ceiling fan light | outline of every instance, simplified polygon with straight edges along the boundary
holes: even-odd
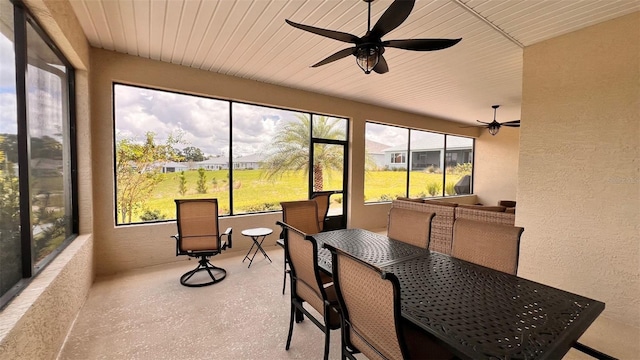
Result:
[[[365,46],[357,48],[356,54],[356,61],[358,65],[365,73],[365,74],[369,74],[378,63],[380,56],[380,51],[379,47],[375,46]]]
[[[498,133],[499,129],[499,126],[489,126],[488,129],[489,133],[493,136],[494,136]]]

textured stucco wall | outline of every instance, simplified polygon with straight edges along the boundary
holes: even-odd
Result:
[[[93,280],[93,241],[90,235],[83,235],[71,243],[43,272],[33,279],[29,286],[0,313],[0,359],[11,360],[55,359],[78,312],[84,303]]]
[[[519,128],[512,128],[502,127],[497,135],[492,136],[488,131],[484,130],[479,138],[476,139],[476,146],[474,170],[474,192],[478,197],[478,202],[487,205],[497,205],[498,201],[503,200],[516,200],[518,168],[519,150]]]
[[[174,244],[168,237],[176,232],[175,222],[164,224],[114,227],[113,140],[112,85],[114,81],[221,98],[246,101],[255,103],[343,116],[351,119],[349,191],[350,208],[348,215],[350,227],[379,228],[385,225],[388,206],[364,206],[364,121],[390,122],[423,129],[469,136],[478,136],[478,130],[474,128],[461,128],[455,123],[427,117],[263,83],[208,72],[93,48],[91,58],[92,129],[93,139],[92,146],[94,173],[95,239],[97,274],[104,274],[176,260]],[[249,227],[264,226],[273,227],[276,220],[281,218],[280,213],[270,215],[222,218],[221,227],[234,227],[234,249],[241,251],[251,243],[238,234],[241,230]],[[274,235],[266,241],[276,241]]]
[[[627,342],[626,348],[605,348],[614,355],[624,351],[636,358],[640,352],[640,214],[640,13],[635,13],[525,48],[524,55],[523,99],[518,178],[518,210],[517,225],[525,227],[521,245],[519,275],[606,302],[606,309],[601,316],[630,326],[634,332],[608,332],[609,339],[622,336]]]
[[[76,70],[75,84],[76,92],[76,121],[78,152],[78,191],[80,235],[39,274],[28,285],[7,307],[0,312],[0,359],[55,359],[78,312],[83,305],[94,278],[93,251],[93,217],[91,149],[88,70],[89,62],[89,45],[76,18],[67,1],[51,0],[24,0],[28,7],[42,27],[51,37]]]

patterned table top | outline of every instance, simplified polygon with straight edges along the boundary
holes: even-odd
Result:
[[[472,359],[549,359],[561,358],[604,309],[604,303],[531,281],[470,263],[442,254],[415,247],[365,230],[349,229],[313,235],[320,248],[326,244],[338,248],[396,275],[401,284],[402,317],[411,321],[436,337],[458,357]],[[331,258],[328,249],[322,248],[318,253],[319,267],[331,273]]]

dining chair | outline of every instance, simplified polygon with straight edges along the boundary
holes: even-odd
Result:
[[[318,210],[318,202],[314,200],[302,200],[298,201],[281,202],[283,217],[283,222],[307,234],[314,234],[320,232]],[[284,295],[286,286],[286,278],[289,273],[288,265],[289,261],[285,251],[284,266],[283,285],[282,292]],[[276,243],[284,248],[284,229]]]
[[[387,236],[392,239],[404,242],[421,248],[428,249],[429,247],[431,228],[432,221],[435,215],[434,213],[428,213],[402,208],[392,207],[389,212],[388,219]]]
[[[226,277],[226,270],[215,266],[210,263],[209,258],[221,253],[225,249],[232,247],[232,228],[228,227],[224,233],[220,233],[218,218],[218,204],[217,199],[175,199],[178,233],[172,236],[176,241],[176,256],[185,255],[191,257],[200,258],[198,266],[194,269],[182,275],[179,282],[183,285],[190,287],[198,287],[211,285],[220,281]],[[195,274],[202,271],[206,271],[212,281],[200,282],[188,282]],[[221,240],[224,235],[226,240]]]
[[[334,191],[323,191],[319,192],[315,192],[312,196],[311,200],[315,201],[317,205],[318,213],[317,215],[319,231],[324,231],[325,224],[325,220],[327,216],[329,208],[330,202],[330,196],[334,194]]]
[[[520,238],[525,228],[501,224],[465,219],[456,219],[454,226],[453,233],[452,256],[467,261],[510,274],[516,275],[518,266]]]
[[[361,352],[370,360],[385,359],[399,360],[404,359],[449,359],[453,357],[449,351],[438,344],[426,333],[402,318],[399,279],[392,273],[386,272],[351,255],[338,249],[328,246],[332,253],[332,263],[334,282],[341,311],[342,358],[356,359],[354,355]]]
[[[340,327],[339,307],[334,287],[331,278],[321,276],[317,261],[318,253],[317,245],[314,238],[288,224],[279,221],[276,223],[284,229],[285,242],[285,255],[289,258],[291,285],[291,301],[289,330],[286,345],[286,351],[290,348],[295,317],[296,324],[303,321],[305,315],[325,333],[324,355],[322,359],[327,360],[329,355],[330,331]],[[304,303],[308,304],[322,316],[322,320],[318,319],[305,308]]]

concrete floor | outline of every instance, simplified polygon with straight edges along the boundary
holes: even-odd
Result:
[[[84,305],[78,316],[58,357],[59,360],[122,359],[293,359],[322,359],[324,334],[309,320],[294,326],[292,343],[289,351],[285,350],[289,316],[289,283],[284,296],[282,292],[283,268],[283,250],[279,246],[264,247],[273,262],[269,262],[259,252],[250,268],[242,260],[245,254],[238,252],[228,252],[212,258],[212,263],[227,270],[227,279],[215,285],[199,288],[184,287],[179,282],[179,276],[197,266],[195,261],[186,261],[140,269],[96,280]],[[340,330],[331,332],[330,359],[340,359]],[[564,359],[591,359],[572,349]]]
[[[214,285],[200,288],[187,288],[179,283],[179,276],[196,266],[196,261],[182,262],[146,268],[99,279],[93,285],[85,305],[81,310],[58,358],[62,360],[123,359],[322,359],[324,335],[310,320],[295,325],[290,351],[285,350],[289,316],[289,285],[282,296],[283,264],[283,250],[279,247],[264,247],[274,263],[270,263],[258,252],[251,268],[247,268],[248,260],[243,263],[244,253],[230,252],[212,258],[212,263],[227,270],[227,279]],[[332,330],[330,358],[337,360],[340,356],[339,341],[340,333]]]

